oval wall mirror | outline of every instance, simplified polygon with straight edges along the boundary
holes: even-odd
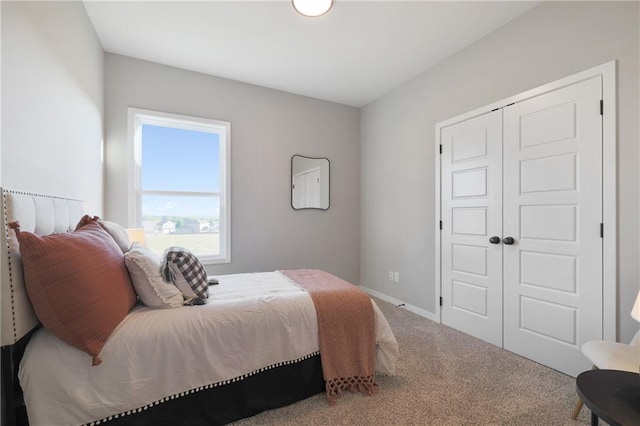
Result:
[[[299,155],[293,155],[291,161],[291,204],[294,209],[317,209],[328,210],[330,203],[329,191],[330,183],[330,164],[328,158],[316,158]]]

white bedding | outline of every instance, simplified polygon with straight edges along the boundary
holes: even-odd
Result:
[[[20,365],[19,377],[24,393],[30,424],[80,424],[94,422],[116,414],[128,413],[188,391],[218,386],[266,369],[307,358],[318,353],[318,334],[315,308],[309,295],[278,271],[274,272],[219,276],[220,285],[210,287],[210,296],[206,305],[164,310],[156,310],[141,306],[135,307],[110,337],[101,353],[102,364],[92,367],[89,355],[64,343],[43,329],[36,332],[27,347]],[[394,374],[397,356],[397,343],[387,322],[373,300],[376,319],[376,370],[384,374]]]

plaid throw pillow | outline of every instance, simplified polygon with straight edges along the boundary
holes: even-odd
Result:
[[[207,274],[203,266],[196,256],[191,253],[188,249],[181,247],[171,247],[166,249],[163,255],[163,266],[162,270],[165,281],[172,282],[178,287],[186,300],[185,304],[202,304],[204,299],[208,298],[208,287]]]

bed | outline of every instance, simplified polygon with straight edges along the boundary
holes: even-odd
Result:
[[[220,284],[210,287],[210,297],[205,305],[166,310],[153,309],[137,304],[117,326],[100,353],[102,364],[93,367],[84,352],[63,342],[40,325],[26,292],[18,244],[8,224],[19,218],[21,228],[40,235],[67,232],[74,228],[84,209],[82,201],[3,189],[2,254],[2,370],[3,424],[26,424],[28,415],[31,424],[224,424],[303,399],[326,390],[318,334],[318,317],[310,294],[286,271],[277,271],[217,276]],[[375,302],[371,300],[375,320],[375,367],[377,373],[393,374],[398,353],[397,343],[389,326]]]

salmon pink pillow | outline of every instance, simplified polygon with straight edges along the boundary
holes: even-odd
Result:
[[[20,232],[17,222],[12,225],[16,232],[23,264],[26,289],[37,317],[46,329],[65,342],[91,355],[93,365],[101,364],[99,353],[113,331],[124,318],[137,301],[124,261],[123,253],[109,234],[94,221],[90,221],[74,232],[41,236],[28,232]]]

